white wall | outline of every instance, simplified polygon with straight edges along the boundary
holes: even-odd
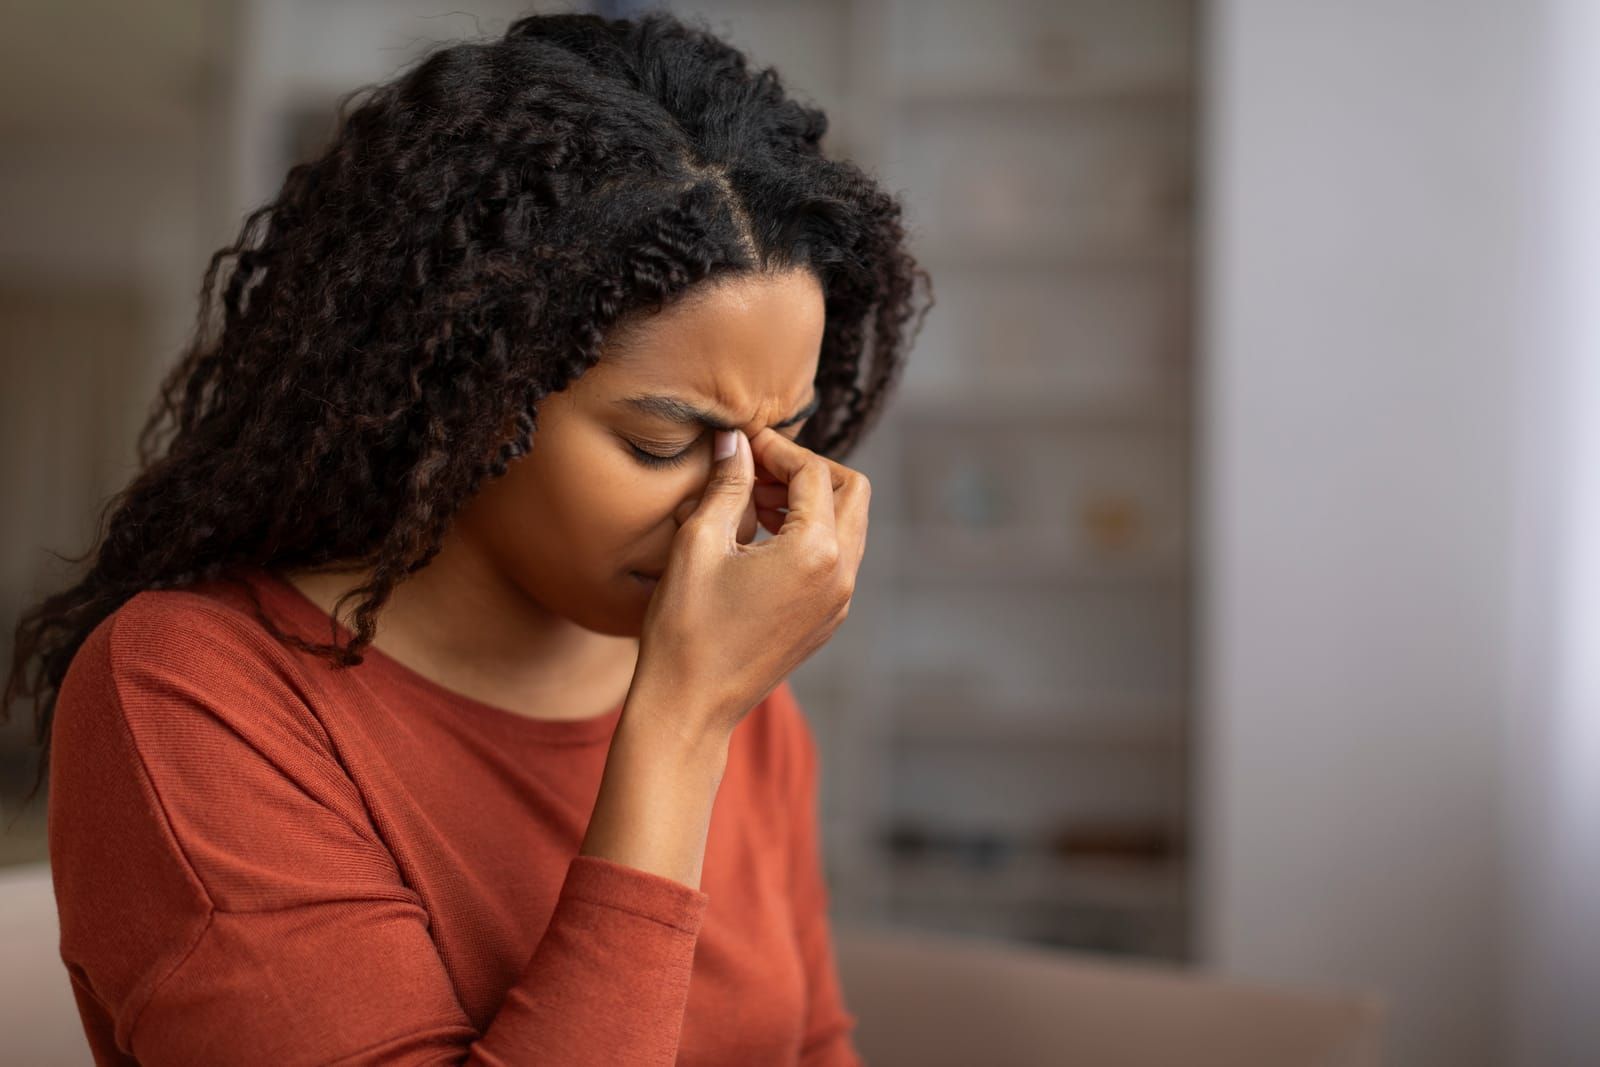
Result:
[[[1393,1064],[1482,1067],[1503,1062],[1505,835],[1500,767],[1510,665],[1509,621],[1517,257],[1527,195],[1525,111],[1532,68],[1527,4],[1220,0],[1208,5],[1203,330],[1203,721],[1200,931],[1204,958],[1227,972],[1270,979],[1375,987],[1391,999]]]
[[[1511,850],[1509,973],[1510,1062],[1519,1067],[1584,1067],[1600,1062],[1600,818],[1600,308],[1595,299],[1600,273],[1600,83],[1593,75],[1600,56],[1600,6],[1589,0],[1546,0],[1539,74],[1534,222],[1530,225],[1522,281],[1529,346],[1521,388],[1517,518],[1516,652],[1512,709],[1506,723]]]

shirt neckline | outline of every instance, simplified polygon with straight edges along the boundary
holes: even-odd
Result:
[[[536,719],[464,694],[423,675],[371,644],[362,649],[363,665],[348,669],[361,670],[365,667],[375,674],[411,689],[463,716],[481,720],[515,732],[518,736],[545,743],[580,744],[609,740],[625,708],[623,702],[600,715],[577,719]],[[283,614],[318,631],[316,641],[327,642],[330,622],[337,631],[340,644],[348,643],[355,635],[341,621],[333,617],[284,576],[269,568],[249,568],[247,576],[265,603],[269,601]]]

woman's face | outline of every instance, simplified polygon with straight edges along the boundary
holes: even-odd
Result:
[[[768,425],[793,439],[811,411],[825,317],[823,290],[809,270],[745,277],[710,283],[605,342],[600,361],[565,389],[540,402],[531,452],[511,463],[505,476],[488,482],[458,515],[456,532],[475,543],[497,569],[543,607],[593,632],[637,636],[654,586],[637,575],[660,575],[679,525],[694,511],[713,466],[714,427],[697,419],[696,411],[753,435]],[[739,540],[747,544],[758,531],[753,501],[740,521]]]

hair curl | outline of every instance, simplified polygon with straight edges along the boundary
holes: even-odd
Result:
[[[231,566],[310,567],[355,561],[371,578],[340,600],[360,597],[348,647],[277,637],[341,666],[358,663],[393,587],[433,559],[448,523],[477,489],[533,447],[537,404],[596,364],[603,338],[707,279],[772,270],[811,269],[825,291],[825,322],[816,382],[820,407],[798,435],[802,444],[838,459],[848,455],[877,417],[932,301],[931,280],[907,253],[900,203],[853,163],[823,157],[824,112],[786,97],[776,69],[751,70],[746,56],[703,27],[654,11],[632,20],[572,14],[523,16],[500,38],[439,48],[391,81],[355,91],[340,104],[338,133],[319,157],[290,168],[275,199],[246,216],[236,240],[212,255],[201,286],[198,322],[182,359],[167,375],[138,440],[139,474],[103,508],[83,580],[33,606],[19,621],[3,707],[31,694],[41,757],[30,801],[48,772],[50,729],[57,693],[72,658],[90,631],[136,593],[226,576]]]

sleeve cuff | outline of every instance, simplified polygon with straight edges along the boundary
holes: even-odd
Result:
[[[563,896],[627,912],[693,935],[698,935],[710,900],[709,894],[672,879],[601,857],[579,854],[571,860],[562,892]]]

